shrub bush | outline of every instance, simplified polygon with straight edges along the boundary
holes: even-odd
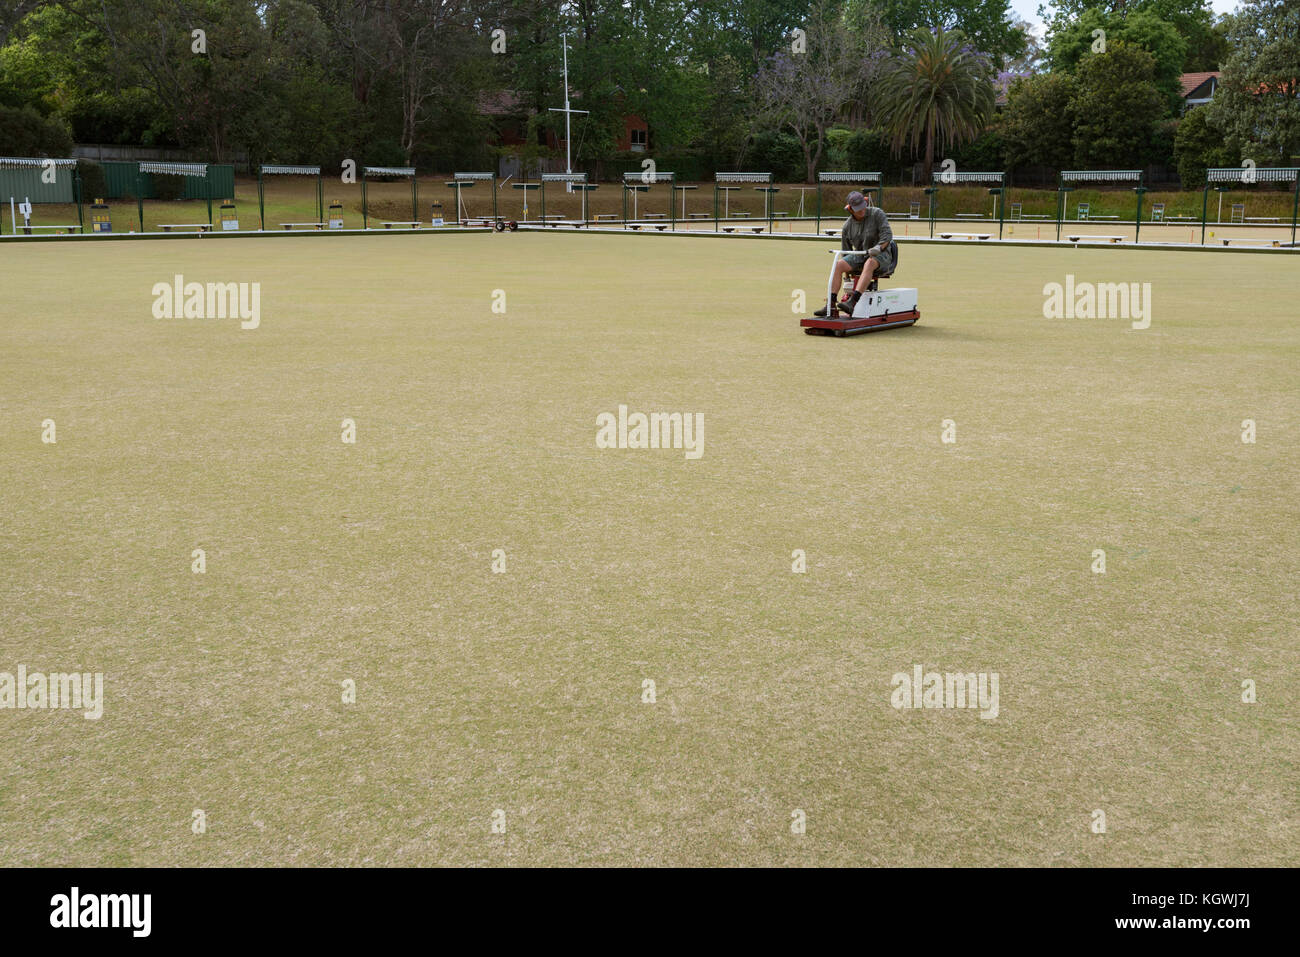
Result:
[[[107,184],[103,168],[99,163],[81,158],[77,163],[78,172],[81,180],[82,198],[84,202],[92,202],[97,198],[103,198],[107,196]]]
[[[777,182],[802,182],[806,176],[805,162],[802,148],[797,138],[791,134],[775,131],[766,131],[756,135],[752,140],[744,161],[747,169],[760,172],[772,172]]]
[[[73,144],[70,128],[62,121],[53,117],[45,117],[29,106],[19,108],[0,106],[0,154],[18,157],[43,157],[64,158],[70,156]]]
[[[985,131],[973,141],[949,152],[946,156],[955,160],[958,169],[999,172],[1003,170],[1006,145],[1002,135],[996,128]]]
[[[885,138],[880,132],[867,129],[854,131],[846,145],[846,155],[848,167],[855,171],[887,171],[898,163],[890,155],[889,147]]]
[[[185,189],[185,176],[153,173],[152,177],[154,197],[158,200],[166,201],[179,200],[183,196]]]
[[[855,134],[849,128],[837,127],[827,131],[825,150],[823,156],[822,169],[829,171],[846,171],[850,169],[849,158],[849,144]]]
[[[1174,155],[1181,185],[1184,190],[1202,188],[1205,180],[1207,167],[1224,167],[1239,165],[1241,157],[1239,148],[1234,150],[1225,140],[1224,134],[1209,123],[1210,114],[1203,106],[1191,110],[1180,121],[1174,136]]]

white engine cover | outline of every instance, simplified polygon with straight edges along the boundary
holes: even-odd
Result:
[[[887,313],[891,314],[905,313],[918,309],[918,293],[916,288],[892,288],[888,289],[863,293],[853,312],[853,319],[882,317]]]

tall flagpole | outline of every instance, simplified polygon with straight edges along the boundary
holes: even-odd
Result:
[[[567,34],[562,37],[563,43],[563,62],[566,129],[566,173],[571,175],[571,130],[570,126],[571,114],[567,73]]]
[[[561,112],[565,113],[566,135],[566,174],[572,174],[571,155],[571,117],[573,113],[589,114],[589,111],[571,109],[569,95],[567,64],[567,33],[561,37],[563,41],[563,63],[564,105],[563,109],[555,108],[549,108],[553,112]],[[566,187],[566,192],[572,192],[572,182],[567,182]]]

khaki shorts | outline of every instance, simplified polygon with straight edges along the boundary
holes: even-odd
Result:
[[[875,259],[878,264],[875,275],[887,275],[893,272],[895,265],[895,259],[890,253],[890,247],[886,246],[879,254],[868,257],[867,253],[849,253],[842,258],[849,263],[854,272],[860,272],[864,266],[867,258]]]

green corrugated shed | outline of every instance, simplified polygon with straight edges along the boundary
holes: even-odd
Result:
[[[136,184],[136,177],[138,169],[138,164],[130,162],[114,161],[106,161],[100,164],[104,171],[107,195],[106,199],[118,199],[135,195],[137,189]]]
[[[138,162],[106,161],[101,164],[104,170],[108,199],[135,198],[139,180],[143,181],[144,199],[154,199],[153,174],[138,174]],[[215,200],[234,197],[234,166],[222,164],[208,166],[207,172],[208,184],[201,177],[185,177],[184,199],[205,199],[208,195],[206,188],[211,187],[211,197]]]
[[[0,169],[0,201],[7,207],[11,196],[18,204],[28,198],[33,204],[48,203],[70,204],[75,202],[73,185],[74,171],[70,168],[59,168],[55,170],[55,180],[54,184],[42,183],[42,170],[38,168],[28,169]]]

